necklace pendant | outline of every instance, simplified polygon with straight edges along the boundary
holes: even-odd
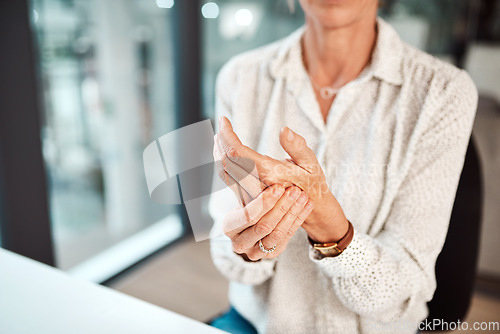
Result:
[[[331,99],[336,93],[337,95],[338,90],[331,87],[321,87],[319,91],[321,97],[326,100]]]

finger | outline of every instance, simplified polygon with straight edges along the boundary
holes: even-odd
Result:
[[[268,187],[258,179],[249,174],[244,170],[240,167],[233,163],[229,159],[225,166],[225,170],[249,195],[253,199],[257,197],[263,190]]]
[[[303,166],[299,166],[291,164],[288,166],[284,165],[279,161],[260,154],[248,147],[244,146],[234,132],[230,122],[227,118],[221,117],[219,121],[221,130],[217,137],[221,146],[221,150],[224,151],[228,158],[256,177],[263,180],[266,186],[276,183],[283,183],[288,179],[290,185],[292,183],[297,185],[301,183],[304,170]],[[252,170],[239,161],[247,162],[249,158],[255,163],[257,174]],[[315,162],[314,166],[319,166],[317,161],[313,152],[311,152]],[[302,137],[298,136],[304,141],[304,146],[309,150]]]
[[[318,165],[318,162],[315,153],[308,147],[305,139],[287,127],[283,127],[280,133],[280,143],[283,148],[289,155],[294,162],[299,166],[311,172],[314,167]]]
[[[229,179],[229,175],[225,170],[222,161],[220,158],[220,153],[217,149],[215,144],[213,152],[215,167],[219,177],[226,185],[230,187],[234,184],[234,179],[233,181],[230,177]]]
[[[230,122],[226,117],[220,117],[219,122],[220,132],[218,133],[218,137],[222,150],[226,153],[227,157],[253,175],[258,178],[258,170],[255,170],[255,165],[262,165],[262,161],[267,160],[264,156],[244,145],[243,145],[234,131]],[[253,168],[249,168],[248,164],[241,164],[241,159],[237,159],[240,157],[248,159],[254,162]]]
[[[307,218],[311,213],[314,207],[313,201],[309,200],[299,214],[290,228],[285,239],[287,243],[293,236],[305,221]]]
[[[241,237],[248,243],[253,244],[257,242],[273,232],[278,224],[289,211],[292,206],[297,200],[301,194],[300,188],[295,187],[289,187],[273,208],[262,217],[258,222],[241,233]],[[280,230],[274,232],[273,238],[280,239],[288,231],[284,231],[283,235],[279,236]],[[269,247],[271,247],[277,244],[275,243]]]
[[[281,185],[277,184],[266,189],[256,198],[250,202],[243,208],[234,211],[225,216],[223,227],[224,233],[231,238],[232,237],[240,233],[249,227],[254,225],[268,212],[273,208],[283,194],[285,189]]]
[[[270,254],[262,252],[262,251],[259,246],[258,243],[251,245],[251,248],[247,249],[245,253],[246,256],[249,260],[254,261],[258,261],[264,258],[270,258]]]
[[[227,186],[231,187],[233,184],[232,180],[228,177],[230,175],[225,172],[223,164],[223,157],[222,153],[217,144],[217,135],[214,136],[214,141],[213,154],[215,166],[219,177]]]
[[[223,178],[230,180],[228,186],[233,192],[236,196],[242,208],[243,207],[244,207],[254,199],[245,189],[228,174],[227,174],[223,169],[221,173],[226,174]]]
[[[234,136],[233,140],[236,141],[233,143],[241,145],[243,144],[241,142],[234,132],[232,125],[232,124],[227,117],[223,116],[220,116],[218,120],[219,124],[219,133],[223,132],[227,134],[228,135],[232,133]]]
[[[225,158],[229,160],[257,179],[259,179],[259,176],[256,165],[254,161],[248,158],[244,157],[240,157],[238,151],[228,147],[228,146],[224,141],[223,137],[220,133],[216,135],[217,139],[217,143],[218,149],[221,153],[221,159]],[[225,146],[228,151],[225,151],[224,146]]]
[[[236,196],[239,202],[242,207],[246,206],[246,204],[253,200],[254,197],[251,196],[242,185],[237,182],[231,175],[226,172],[224,168],[221,160],[215,160],[215,164],[217,172],[219,177],[233,192]],[[214,144],[214,158],[220,156]]]
[[[268,186],[260,180],[249,173],[244,169],[229,159],[223,154],[217,156],[221,158],[222,167],[232,178],[242,186],[252,199],[256,197]],[[221,149],[217,139],[214,147],[214,151],[220,152]]]
[[[229,160],[260,181],[267,187],[268,185],[260,180],[256,165],[254,161],[248,158],[241,156],[240,155],[241,150],[233,149],[230,145],[225,142],[223,134],[220,133],[215,135],[217,149],[220,153],[218,157],[221,160],[225,158]],[[215,150],[215,144],[214,147]]]
[[[255,261],[259,260],[263,258],[274,258],[280,255],[286,247],[290,240],[307,218],[312,211],[314,206],[312,202],[308,201],[302,209],[298,215],[290,228],[287,232],[285,237],[276,245],[276,250],[271,253],[264,253],[260,248],[258,242],[254,244],[251,248],[247,249],[246,252],[247,256],[250,260]],[[265,245],[263,240],[263,244],[265,248],[272,248]]]
[[[240,156],[242,151],[238,149],[234,149],[224,142],[224,136],[219,133],[215,136],[217,141],[217,150],[222,153],[218,156],[222,158],[227,166],[234,165],[241,168],[244,172],[249,174],[257,180],[259,181],[261,190],[275,183],[280,183],[287,187],[294,185],[294,181],[301,180],[301,177],[304,173],[304,169],[294,164],[288,162],[284,164],[280,161],[271,158],[267,156],[263,156],[259,154],[258,160],[254,161],[242,156]],[[245,148],[246,152],[251,152],[258,153],[246,147]],[[250,194],[254,192],[245,187]],[[287,177],[292,179],[287,181]],[[224,167],[229,173],[228,168]],[[237,176],[236,179],[243,176]],[[226,147],[226,152],[224,147]]]
[[[217,162],[222,161],[224,157],[224,155],[219,144],[219,139],[217,134],[215,135],[214,136],[214,140],[213,155],[214,161]]]
[[[284,183],[287,177],[291,178],[289,184],[298,184],[294,181],[300,180],[304,170],[302,167],[290,164],[290,166],[283,165],[280,161],[271,158],[267,156],[262,155],[248,147],[244,146],[234,132],[230,122],[226,117],[220,117],[220,131],[217,137],[221,146],[220,150],[225,152],[228,158],[241,167],[249,173],[258,178],[267,186],[276,183]],[[248,159],[253,160],[252,171],[247,165]]]
[[[307,193],[303,192],[294,204],[292,205],[288,211],[283,217],[272,232],[263,238],[262,237],[262,242],[265,248],[271,248],[279,243],[285,239],[288,233],[301,212],[308,201]]]

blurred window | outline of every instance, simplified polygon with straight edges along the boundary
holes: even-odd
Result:
[[[89,280],[101,281],[108,278],[182,235],[182,224],[174,206],[156,204],[150,200],[143,171],[142,151],[151,141],[175,128],[174,73],[171,10],[154,1],[134,0],[32,0],[32,23],[36,36],[39,69],[43,90],[40,94],[43,102],[42,140],[50,191],[50,210],[57,266]]]

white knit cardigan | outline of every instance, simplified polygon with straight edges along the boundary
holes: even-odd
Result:
[[[232,58],[220,71],[216,86],[216,112],[229,118],[243,143],[263,154],[279,159],[288,158],[278,141],[280,128],[287,126],[306,138],[308,145],[315,151],[324,171],[331,190],[354,226],[355,232],[352,243],[340,257],[319,259],[308,243],[306,232],[301,228],[291,240],[287,248],[277,259],[246,262],[232,251],[230,240],[224,235],[211,240],[212,257],[216,266],[230,281],[230,303],[262,333],[415,333],[419,322],[427,316],[426,302],[432,299],[436,286],[434,264],[443,245],[477,105],[477,91],[468,74],[404,43],[387,23],[378,18],[378,36],[371,63],[357,79],[344,86],[339,92],[324,122],[309,79],[302,62],[300,40],[304,27],[280,41]],[[226,212],[238,204],[229,188],[211,195],[210,211],[218,227]]]

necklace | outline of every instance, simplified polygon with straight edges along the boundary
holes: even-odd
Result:
[[[319,84],[318,86],[309,74],[309,77],[315,89],[318,89],[321,97],[322,98],[326,100],[328,100],[335,96],[342,87],[336,88],[329,86],[320,87]]]
[[[322,87],[316,84],[316,83],[313,79],[309,73],[307,73],[312,84],[314,88],[318,90],[320,94],[320,97],[325,100],[328,100],[334,97],[344,85],[340,86],[342,87],[335,88],[331,86],[324,86]],[[305,59],[304,49],[302,47],[302,59]]]

